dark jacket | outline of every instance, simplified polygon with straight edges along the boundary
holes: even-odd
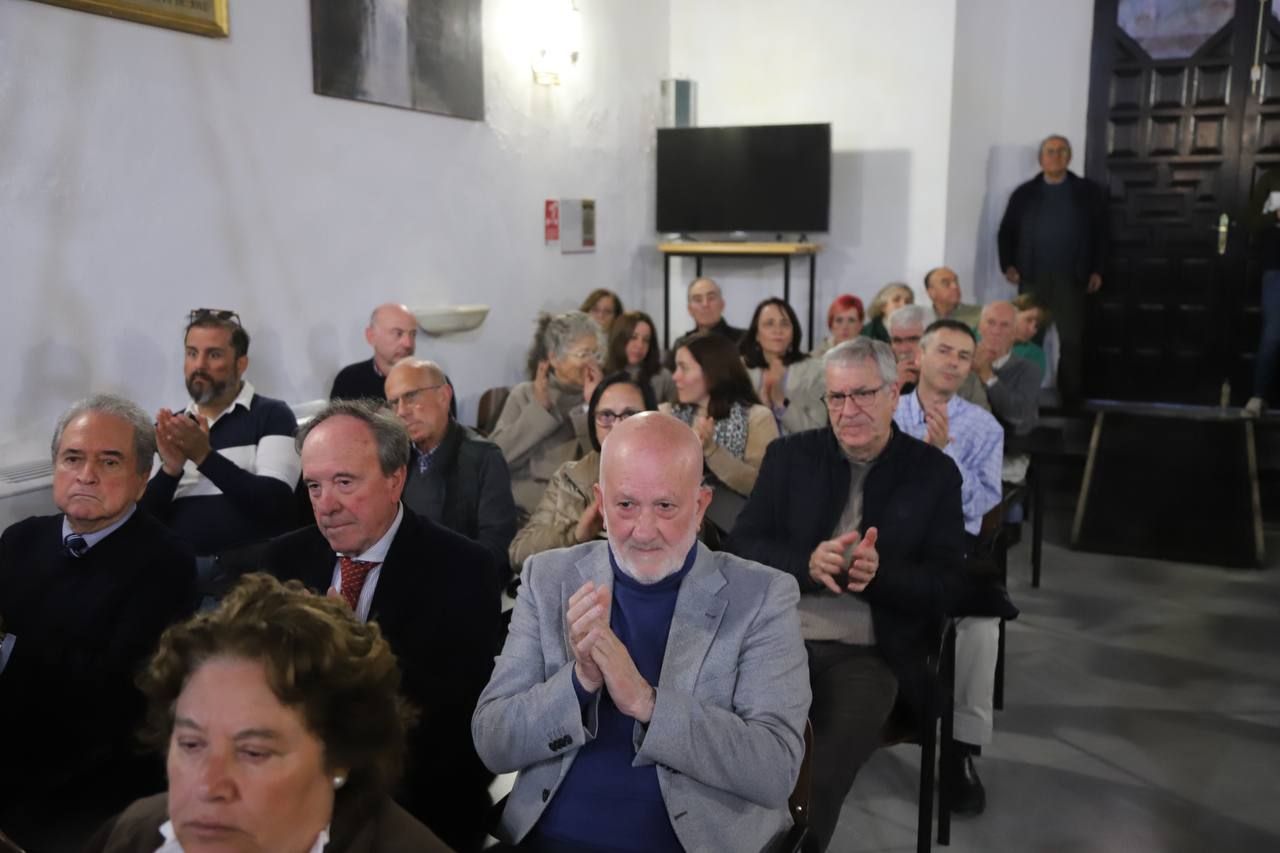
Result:
[[[890,441],[864,481],[861,533],[876,526],[880,566],[875,578],[860,595],[870,604],[878,650],[899,681],[899,692],[918,717],[923,710],[931,688],[924,660],[936,641],[941,620],[968,587],[961,571],[965,545],[961,495],[961,476],[954,462],[939,450],[900,432],[894,425]],[[736,522],[726,547],[729,551],[796,576],[803,594],[817,594],[824,588],[809,578],[808,561],[817,545],[830,538],[848,498],[851,471],[831,429],[820,429],[794,434],[773,442],[767,451],[754,490]]]
[[[710,334],[717,334],[730,340],[735,346],[739,345],[747,330],[732,326],[723,318],[715,325],[706,331]],[[664,365],[668,370],[675,371],[675,352],[687,343],[689,339],[700,333],[696,328],[681,336],[672,344],[664,360]]]
[[[330,400],[344,400],[369,399],[385,401],[385,377],[379,373],[375,367],[374,360],[370,359],[345,366],[336,376],[331,389]]]
[[[1248,210],[1243,218],[1253,237],[1255,249],[1262,270],[1280,269],[1280,222],[1275,211],[1263,214],[1263,210],[1270,194],[1280,190],[1280,169],[1274,168],[1268,170],[1259,177],[1251,192]]]
[[[433,834],[389,798],[384,798],[375,808],[359,813],[352,810],[340,794],[336,799],[330,830],[330,840],[325,847],[325,853],[448,853],[449,848]],[[168,820],[167,795],[160,794],[137,801],[100,829],[83,853],[154,853],[163,840],[158,828]]]
[[[418,724],[410,734],[405,782],[395,799],[454,848],[470,849],[465,839],[484,829],[490,801],[486,790],[493,777],[478,759],[470,735],[470,720],[479,696],[488,681],[498,645],[500,611],[498,594],[490,580],[494,571],[488,551],[479,544],[407,510],[381,569],[369,617],[378,623],[396,655],[403,675],[402,693],[421,711]],[[311,526],[272,540],[263,558],[263,568],[282,580],[297,579],[321,595],[330,587],[337,557],[317,527]]]
[[[1011,195],[998,231],[997,240],[1000,267],[1003,272],[1011,266],[1017,267],[1023,282],[1034,282],[1038,272],[1034,248],[1029,235],[1034,234],[1045,184],[1042,173],[1018,187]],[[1070,188],[1077,232],[1080,238],[1073,274],[1076,280],[1083,283],[1094,273],[1101,275],[1104,269],[1108,245],[1108,224],[1107,201],[1104,190],[1093,182],[1068,171],[1066,179]]]
[[[471,429],[451,420],[444,438],[431,457],[429,470],[424,474],[419,471],[417,453],[410,463],[403,496],[404,503],[413,511],[483,545],[492,554],[497,572],[494,579],[496,585],[504,586],[510,575],[508,548],[517,531],[516,508],[512,494],[510,473],[500,448]]]
[[[164,628],[190,614],[195,604],[195,563],[191,552],[175,535],[139,508],[125,523],[78,559],[63,552],[61,515],[33,517],[12,525],[0,537],[0,622],[17,639],[0,680],[0,826],[34,850],[47,848],[37,842],[45,831],[60,832],[83,818],[79,842],[105,818],[133,799],[164,784],[160,762],[140,758],[134,737],[145,704],[132,679],[153,651]],[[24,834],[23,824],[35,828],[34,834]]]

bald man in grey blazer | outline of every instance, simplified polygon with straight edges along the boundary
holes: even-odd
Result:
[[[797,616],[798,588],[793,577],[739,557],[708,551],[695,536],[712,493],[702,485],[702,446],[691,429],[666,414],[643,413],[618,424],[605,441],[596,495],[605,517],[608,540],[543,553],[528,559],[507,640],[473,718],[472,731],[480,758],[495,772],[519,772],[498,830],[503,841],[537,849],[760,851],[791,827],[787,804],[803,758],[803,731],[811,697],[806,658]]]

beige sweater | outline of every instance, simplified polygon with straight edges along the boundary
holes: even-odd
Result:
[[[717,444],[713,444],[710,449],[704,448],[704,458],[708,467],[722,483],[741,495],[749,496],[754,485],[767,447],[773,440],[779,437],[778,427],[771,411],[764,405],[752,405],[748,411],[748,431],[744,457],[739,459]],[[659,410],[671,414],[672,404],[664,403],[659,406]]]
[[[520,571],[528,558],[544,551],[576,545],[575,530],[581,516],[594,497],[593,487],[599,478],[599,453],[593,450],[581,459],[564,463],[551,479],[528,523],[517,533],[509,548],[510,563]]]
[[[581,395],[563,391],[552,384],[549,390],[551,410],[542,407],[534,396],[532,382],[526,381],[515,386],[508,397],[494,429],[488,438],[499,446],[509,466],[515,503],[528,515],[534,511],[549,481],[562,464],[577,458],[590,446],[585,413],[581,406]]]

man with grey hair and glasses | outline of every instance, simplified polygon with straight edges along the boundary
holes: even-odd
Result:
[[[165,627],[189,614],[195,599],[195,560],[186,545],[136,505],[146,486],[155,448],[154,430],[149,416],[129,400],[105,393],[75,403],[58,421],[51,444],[55,515],[28,518],[9,527],[0,538],[0,763],[0,826],[30,849],[78,849],[96,826],[128,802],[162,782],[160,768],[138,758],[130,744],[142,711],[141,697],[133,686],[133,673],[151,651]]]
[[[767,451],[754,489],[729,536],[729,551],[790,573],[801,584],[800,619],[808,653],[813,702],[810,715],[817,745],[813,758],[811,827],[820,850],[830,845],[843,803],[861,766],[880,744],[885,724],[900,697],[902,712],[914,726],[932,725],[925,713],[933,685],[925,659],[936,648],[941,620],[963,585],[964,523],[961,504],[961,476],[954,463],[940,450],[900,432],[893,420],[899,397],[894,353],[885,343],[859,337],[834,347],[823,357],[830,426],[788,436],[772,443]]]
[[[475,712],[472,729],[481,756],[493,771],[519,773],[501,818],[500,840],[531,850],[689,851],[753,851],[766,849],[791,827],[787,803],[801,766],[810,693],[796,610],[797,582],[778,571],[702,546],[696,535],[712,494],[702,483],[703,447],[692,429],[668,414],[637,413],[614,426],[603,443],[597,495],[609,539],[541,553],[527,559],[506,644]]]
[[[487,791],[492,778],[479,761],[469,735],[470,715],[491,671],[498,640],[500,609],[491,554],[484,546],[409,510],[401,503],[412,443],[408,432],[396,415],[374,400],[332,401],[299,430],[296,440],[301,459],[303,483],[314,511],[315,524],[270,541],[261,562],[264,569],[282,580],[299,580],[312,590],[346,601],[359,621],[376,621],[395,652],[403,677],[402,693],[421,713],[409,740],[406,775],[395,799],[457,851],[479,850],[491,803]]]

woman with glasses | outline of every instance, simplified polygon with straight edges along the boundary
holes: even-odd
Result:
[[[510,469],[513,495],[523,521],[533,512],[552,477],[563,463],[579,458],[589,445],[586,405],[603,376],[600,364],[605,338],[596,322],[583,312],[541,315],[526,361],[528,380],[513,387],[489,439],[500,447]]]
[[[635,381],[649,384],[657,402],[670,402],[676,399],[674,381],[670,371],[661,365],[655,339],[655,327],[652,319],[645,312],[631,311],[621,315],[615,323],[610,338],[605,368],[606,374],[625,370]]]
[[[678,403],[659,406],[660,411],[668,412],[693,427],[703,442],[705,464],[715,485],[721,485],[740,496],[749,495],[754,485],[766,448],[779,434],[772,412],[761,404],[733,342],[719,335],[699,333],[676,350],[674,379],[677,387]],[[712,515],[716,524],[727,531],[723,518]],[[716,488],[717,499],[725,490]]]
[[[510,563],[520,569],[528,557],[551,549],[567,547],[603,536],[603,519],[598,502],[594,499],[593,488],[599,479],[600,451],[602,443],[617,422],[643,411],[653,411],[656,407],[654,395],[648,383],[636,380],[623,370],[603,378],[593,392],[587,411],[587,428],[592,451],[580,459],[564,463],[552,478],[529,522],[518,532],[509,549]]]
[[[772,410],[780,432],[785,435],[827,425],[826,410],[820,399],[824,389],[821,359],[811,358],[800,350],[801,329],[794,309],[785,301],[775,296],[761,302],[755,310],[750,326],[739,347],[752,384],[759,396],[761,402]]]

